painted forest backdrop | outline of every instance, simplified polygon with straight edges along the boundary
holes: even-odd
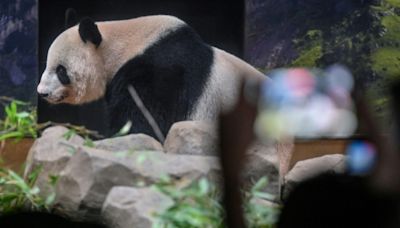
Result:
[[[336,63],[344,64],[350,68],[359,84],[363,86],[369,97],[373,107],[378,115],[387,121],[388,89],[388,84],[394,80],[400,79],[400,0],[295,0],[246,0],[246,6],[245,59],[262,71],[267,72],[273,68],[299,66],[314,67],[324,67]]]

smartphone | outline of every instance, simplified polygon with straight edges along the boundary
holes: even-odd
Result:
[[[255,124],[256,134],[262,139],[278,139],[288,137],[311,139],[322,138],[345,138],[353,135],[357,127],[357,120],[354,110],[354,106],[351,94],[354,84],[353,78],[349,70],[343,66],[338,65],[334,65],[324,70],[315,68],[311,69],[307,68],[291,68],[274,70],[267,75],[273,80],[267,80],[263,82],[260,89],[259,104],[259,113]]]
[[[347,155],[346,160],[347,171],[354,175],[365,175],[372,169],[376,159],[376,154],[374,146],[366,140],[352,140],[357,127],[357,118],[355,112],[355,106],[351,95],[354,85],[353,76],[346,67],[339,65],[334,65],[325,69],[309,68],[288,68],[273,70],[268,75],[271,80],[262,81],[259,95],[258,114],[255,124],[256,135],[263,141],[280,140],[290,137],[296,139],[296,147],[291,159],[293,165],[297,161],[327,154],[338,153]]]

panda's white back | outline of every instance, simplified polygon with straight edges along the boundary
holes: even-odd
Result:
[[[126,20],[109,21],[96,23],[98,26],[104,40],[103,44],[99,46],[101,54],[104,56],[106,68],[111,71],[107,74],[111,77],[115,75],[116,71],[121,68],[121,66],[134,57],[143,53],[149,47],[166,35],[186,24],[176,17],[164,15],[157,15],[155,16],[147,16]]]
[[[191,118],[193,120],[205,120],[214,122],[217,119],[219,112],[226,112],[232,109],[238,98],[239,90],[239,82],[242,80],[260,81],[266,79],[266,76],[247,63],[233,55],[224,51],[214,47],[213,49],[214,53],[214,60],[212,68],[210,80],[207,84],[207,92],[202,95],[197,104],[196,108],[193,112]]]

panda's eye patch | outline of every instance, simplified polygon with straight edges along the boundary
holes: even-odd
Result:
[[[56,73],[58,78],[61,83],[61,84],[66,85],[70,84],[71,82],[66,70],[66,68],[62,65],[58,65],[56,69]]]

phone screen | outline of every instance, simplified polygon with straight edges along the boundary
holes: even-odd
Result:
[[[334,65],[324,70],[320,69],[296,68],[278,69],[271,72],[267,75],[273,80],[267,80],[262,83],[260,91],[259,113],[255,125],[256,133],[261,139],[270,140],[268,139],[278,140],[289,136],[290,137],[306,139],[329,138],[345,138],[353,135],[357,127],[357,120],[354,110],[354,106],[351,94],[354,84],[353,77],[348,69],[339,65]]]

